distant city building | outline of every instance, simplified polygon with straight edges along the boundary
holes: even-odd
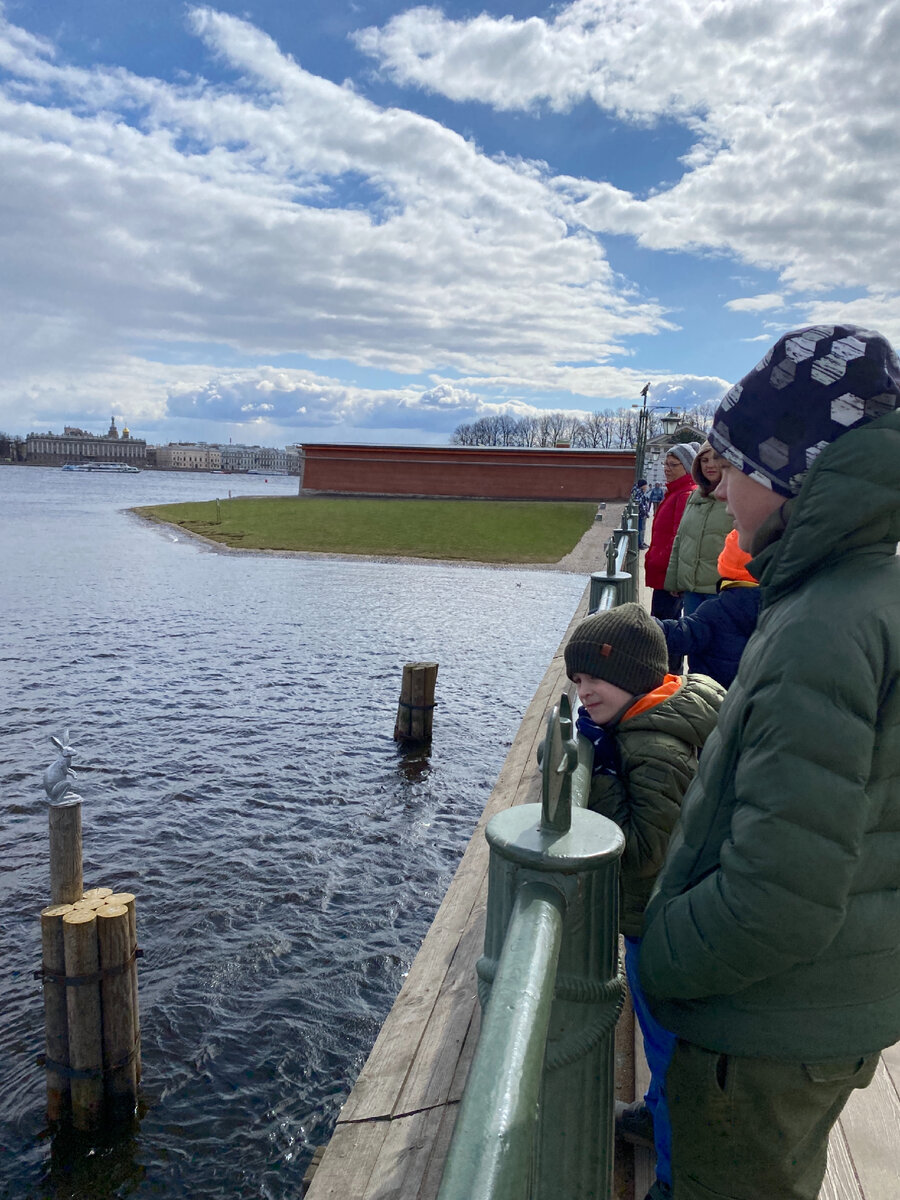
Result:
[[[147,446],[144,440],[131,438],[128,428],[124,427],[120,436],[113,416],[107,435],[95,435],[77,427],[65,426],[63,434],[43,433],[30,433],[26,439],[26,461],[33,465],[61,466],[67,463],[88,463],[95,462],[122,463],[140,468],[146,464]]]
[[[230,443],[217,445],[221,453],[221,464],[224,471],[239,473],[251,471],[263,471],[299,474],[300,455],[298,446],[292,446],[285,449],[255,445],[250,446]]]
[[[188,470],[205,471],[222,469],[222,457],[219,447],[200,443],[172,443],[156,447],[156,464],[159,469],[170,470]]]

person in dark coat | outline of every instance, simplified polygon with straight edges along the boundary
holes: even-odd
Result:
[[[741,548],[753,554],[748,569],[760,581],[760,615],[689,788],[645,917],[638,971],[652,1012],[678,1038],[666,1079],[672,1133],[674,1194],[680,1200],[719,1197],[816,1200],[825,1176],[829,1132],[852,1093],[873,1079],[882,1050],[900,1041],[900,492],[900,360],[886,339],[868,328],[824,324],[787,332],[722,400],[708,440],[727,463],[718,490],[735,519]]]
[[[631,492],[631,498],[638,506],[638,535],[639,549],[648,549],[645,540],[645,532],[646,520],[651,510],[651,503],[648,491],[648,481],[642,478],[637,481]]]
[[[745,569],[751,555],[739,549],[737,530],[731,530],[717,563],[719,574],[718,594],[707,599],[690,616],[659,621],[670,655],[688,655],[689,671],[711,677],[727,688],[735,677],[743,650],[757,623],[760,601],[758,581]]]

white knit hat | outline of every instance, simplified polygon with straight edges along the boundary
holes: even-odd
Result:
[[[666,449],[666,456],[670,455],[676,457],[682,464],[686,472],[690,473],[693,462],[700,448],[700,444],[696,442],[691,442],[687,443],[678,443],[671,446]]]

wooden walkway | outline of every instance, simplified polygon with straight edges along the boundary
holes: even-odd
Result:
[[[568,687],[562,654],[568,630],[530,704],[488,802],[443,901],[367,1061],[341,1113],[332,1138],[314,1175],[305,1200],[434,1200],[480,1027],[474,965],[482,950],[488,858],[484,829],[493,814],[514,804],[540,801],[540,777],[535,758],[550,707]],[[900,1045],[885,1052],[872,1086],[853,1095],[831,1137],[828,1176],[819,1200],[900,1200]],[[634,1153],[617,1143],[616,1187],[619,1200],[641,1200],[653,1179],[652,1156],[646,1152]],[[631,1059],[632,1028],[625,1013],[617,1040],[617,1091],[626,1100],[643,1091],[646,1069],[638,1038]],[[568,628],[586,615],[587,590]],[[620,1068],[627,1058],[627,1080]]]

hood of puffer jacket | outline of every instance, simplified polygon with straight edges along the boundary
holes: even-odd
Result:
[[[763,609],[797,586],[807,577],[851,553],[865,551],[893,554],[900,539],[900,411],[892,412],[841,436],[818,455],[797,497],[787,502],[785,528],[780,538],[757,554],[748,567],[761,584]]]
[[[701,674],[688,674],[681,677],[681,686],[668,694],[664,694],[665,684],[659,689],[660,701],[649,708],[644,708],[633,716],[624,715],[615,731],[619,737],[638,732],[652,732],[669,734],[700,750],[715,726],[719,709],[725,690],[713,679]],[[667,680],[677,677],[667,676]]]

